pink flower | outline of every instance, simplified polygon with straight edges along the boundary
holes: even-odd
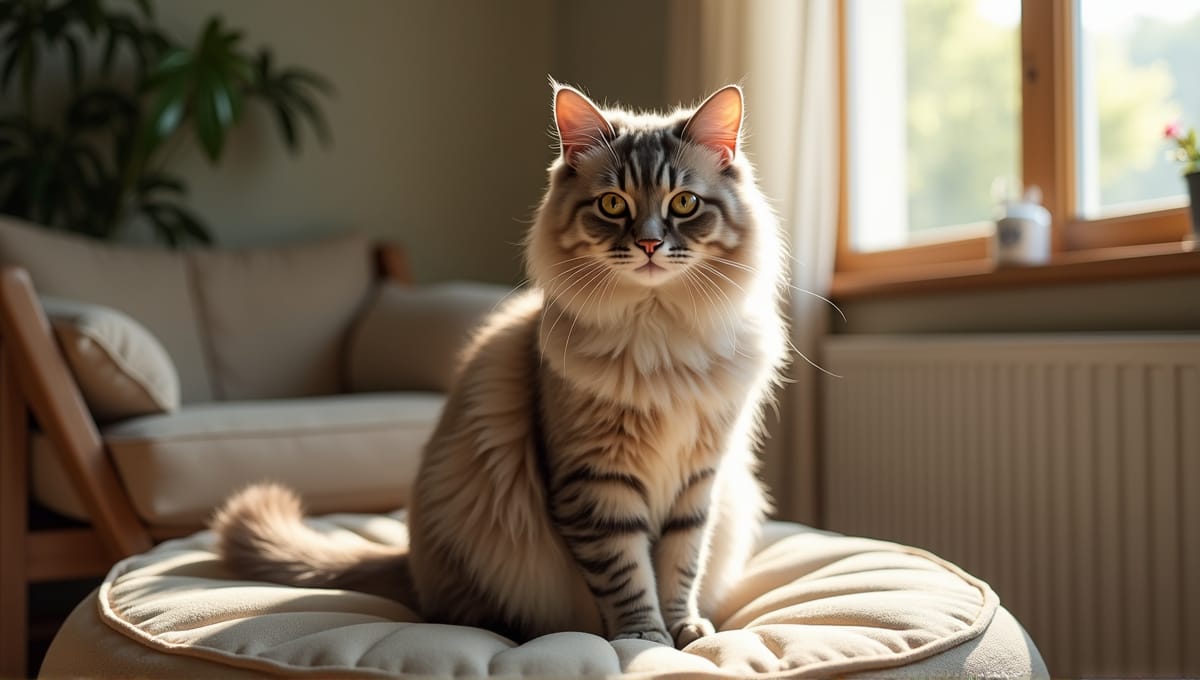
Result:
[[[1177,120],[1166,125],[1163,132],[1165,138],[1174,139],[1178,138],[1181,133],[1181,125]]]

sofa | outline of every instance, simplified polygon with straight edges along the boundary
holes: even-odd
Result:
[[[680,650],[565,631],[519,644],[486,630],[426,623],[399,603],[362,593],[298,588],[239,580],[221,564],[204,521],[225,496],[247,483],[274,479],[298,490],[312,516],[310,525],[341,540],[406,545],[404,507],[426,437],[431,433],[456,369],[456,354],[477,321],[504,298],[505,288],[478,284],[411,285],[401,250],[354,235],[265,249],[168,251],[103,244],[0,218],[0,609],[7,628],[0,637],[0,677],[24,672],[24,622],[26,584],[81,575],[104,575],[100,586],[78,605],[56,635],[40,671],[44,677],[171,677],[297,675],[372,677],[709,678],[1043,676],[1046,670],[1035,646],[987,584],[938,557],[907,546],[825,532],[786,522],[770,522],[744,578],[713,619],[720,632]]]
[[[235,490],[255,481],[278,480],[298,490],[311,511],[383,512],[404,506],[423,443],[435,425],[455,364],[455,354],[476,322],[508,291],[502,286],[466,283],[411,287],[402,250],[354,234],[270,248],[178,251],[107,244],[0,217],[0,390],[5,395],[0,435],[0,605],[5,631],[0,637],[0,677],[24,672],[26,586],[30,583],[103,575],[117,560],[145,551],[158,541],[200,530],[214,507]]]

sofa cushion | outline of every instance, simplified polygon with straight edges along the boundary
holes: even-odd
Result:
[[[472,332],[509,292],[510,288],[492,284],[457,282],[414,287],[391,284],[381,285],[352,331],[347,351],[348,388],[354,392],[404,390],[408,389],[448,391],[458,366],[460,354]]]
[[[177,372],[166,351],[154,336],[138,322],[115,309],[43,296],[40,300],[90,412],[100,422],[150,414],[175,412],[180,406],[180,387]]]
[[[312,512],[391,510],[406,504],[424,445],[435,426],[445,399],[441,394],[417,392],[249,402],[220,402],[187,407],[174,414],[135,418],[104,429],[102,435],[138,514],[154,528],[201,527],[215,507],[237,489],[254,482],[274,480],[296,489]],[[33,482],[35,498],[55,511],[81,519],[87,514],[75,495],[48,439],[38,434],[33,441]]]
[[[0,217],[0,262],[21,267],[28,271],[39,294],[107,306],[122,311],[145,326],[163,345],[177,368],[181,384],[181,396],[184,403],[207,401],[212,398],[212,390],[185,261],[180,254],[164,250],[116,245],[54,231],[9,218]]]
[[[370,292],[373,278],[372,249],[367,237],[350,236],[289,246],[228,251],[221,250],[195,251],[189,254],[199,313],[210,347],[216,397],[226,400],[269,399],[335,394],[343,390],[340,367],[344,341],[350,325]]]
[[[248,671],[273,676],[452,678],[763,678],[854,677],[855,672],[880,677],[1043,677],[1047,672],[1035,647],[986,584],[929,553],[894,544],[827,533],[792,524],[772,523],[740,583],[714,621],[720,631],[679,650],[640,640],[609,640],[573,631],[553,634],[520,644],[478,628],[423,623],[417,614],[395,601],[349,591],[297,588],[233,579],[217,557],[211,532],[173,541],[115,565],[95,595],[72,614],[52,644],[42,670],[53,677],[240,676]],[[404,545],[408,536],[400,516],[337,515],[310,520],[310,526],[346,541],[362,540]]]

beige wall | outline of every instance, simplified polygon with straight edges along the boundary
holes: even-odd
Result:
[[[209,221],[222,245],[278,243],[351,228],[407,244],[417,278],[426,281],[461,278],[514,282],[520,278],[519,239],[545,184],[545,167],[551,160],[547,127],[551,118],[546,78],[554,55],[551,0],[468,1],[355,0],[351,2],[278,0],[171,0],[157,3],[161,21],[177,38],[191,40],[208,16],[218,12],[247,33],[246,46],[271,45],[280,63],[309,66],[327,76],[338,89],[327,109],[335,135],[328,150],[310,142],[296,158],[289,157],[266,113],[251,114],[234,137],[220,168],[211,168],[191,145],[181,147],[172,165],[188,178],[192,203]]]
[[[668,38],[666,34],[668,3],[661,0],[560,0],[554,4],[556,9],[554,30],[555,60],[552,75],[562,82],[579,86],[599,101],[639,109],[662,109],[674,106],[675,102],[667,101],[666,66]]]
[[[352,2],[297,2],[293,0],[191,0],[158,3],[159,19],[174,36],[188,41],[214,12],[246,32],[246,46],[270,45],[280,62],[316,68],[335,84],[338,93],[326,106],[334,133],[333,145],[323,149],[309,138],[300,156],[288,156],[267,113],[253,110],[235,133],[220,167],[211,167],[190,141],[177,150],[171,166],[188,179],[191,204],[207,219],[221,245],[255,245],[297,240],[350,228],[406,243],[416,276],[421,282],[460,278],[515,282],[521,279],[520,240],[545,186],[545,168],[552,158],[549,76],[585,87],[600,99],[640,108],[663,108],[666,3],[637,0],[509,0],[503,3],[466,0],[356,0]]]

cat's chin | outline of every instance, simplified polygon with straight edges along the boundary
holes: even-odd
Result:
[[[623,269],[622,274],[626,280],[642,287],[654,288],[674,280],[680,272],[674,268],[669,269],[652,262],[647,262],[639,267],[632,269]]]

